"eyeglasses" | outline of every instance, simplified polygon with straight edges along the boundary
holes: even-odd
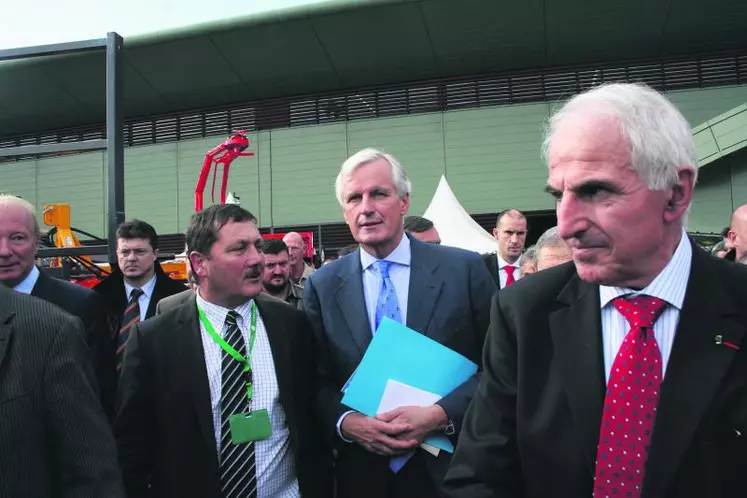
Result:
[[[129,257],[132,253],[137,257],[142,257],[150,253],[151,251],[150,249],[140,248],[134,249],[127,249],[117,250],[117,254],[123,257]]]

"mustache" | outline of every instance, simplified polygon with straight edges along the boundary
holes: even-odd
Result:
[[[246,273],[247,278],[257,278],[261,276],[262,276],[263,270],[260,265],[254,265],[248,269],[247,274]]]

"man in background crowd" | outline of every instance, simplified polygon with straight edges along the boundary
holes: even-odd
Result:
[[[536,247],[533,245],[526,249],[526,250],[521,256],[518,262],[521,269],[522,276],[526,276],[537,272],[535,264]]]
[[[727,239],[729,244],[725,247],[728,251],[726,259],[733,261],[740,261],[747,253],[747,204],[739,207],[733,213]]]
[[[526,217],[519,211],[515,209],[507,209],[498,214],[493,234],[497,244],[497,252],[483,255],[483,259],[490,273],[493,277],[498,287],[502,289],[520,279],[522,274],[518,261],[524,249],[528,227]]]
[[[129,331],[133,324],[155,315],[157,302],[162,298],[185,291],[184,285],[168,277],[158,262],[158,239],[155,229],[149,224],[140,220],[132,220],[123,222],[116,231],[117,247],[117,269],[94,288],[103,298],[116,325],[116,366],[120,369],[125,345],[129,336]]]
[[[293,282],[290,277],[289,256],[289,252],[286,245],[282,240],[274,239],[263,240],[262,251],[264,255],[264,267],[262,281],[264,292],[274,297],[290,304],[299,310],[303,310],[303,287]]]
[[[307,278],[315,271],[314,268],[307,264],[304,259],[305,250],[306,250],[303,237],[298,232],[289,232],[283,237],[282,241],[286,244],[289,255],[290,277],[294,283],[303,286]]]
[[[535,246],[534,265],[537,271],[539,271],[565,263],[572,260],[572,254],[570,246],[560,235],[557,227],[552,227],[543,233],[538,240]]]
[[[423,242],[435,244],[441,244],[441,240],[438,231],[432,221],[420,216],[411,215],[406,217],[404,221],[404,231]]]

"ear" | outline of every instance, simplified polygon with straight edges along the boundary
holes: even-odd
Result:
[[[405,216],[409,210],[410,203],[409,194],[406,194],[405,196],[400,199],[401,203],[401,209],[400,211],[402,216]]]
[[[497,240],[498,238],[499,232],[497,227],[493,229],[492,232],[493,237]]]
[[[737,234],[733,230],[729,230],[729,231],[727,234],[728,240],[730,241],[732,245],[735,245],[736,244]]]
[[[677,174],[678,179],[675,184],[671,187],[669,196],[664,213],[664,219],[668,222],[673,222],[682,218],[690,205],[694,188],[695,172],[691,166],[683,166],[678,169]]]
[[[156,249],[152,252],[154,252],[154,255],[156,259],[158,258],[159,254],[159,249]]]
[[[201,253],[196,251],[189,252],[188,258],[193,272],[198,278],[204,278],[208,273],[208,258]]]

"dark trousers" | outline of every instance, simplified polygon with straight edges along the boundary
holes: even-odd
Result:
[[[388,458],[383,457],[366,451],[359,446],[340,452],[336,466],[336,477],[337,493],[336,498],[438,498],[442,496],[438,490],[434,481],[426,466],[426,458],[434,458],[419,448],[413,456],[397,474],[393,473],[388,466]]]

